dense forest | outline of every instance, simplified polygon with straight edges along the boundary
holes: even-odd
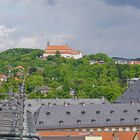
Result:
[[[103,96],[110,101],[114,101],[118,96],[120,96],[127,87],[127,82],[126,82],[128,78],[140,77],[140,65],[126,65],[128,64],[122,65],[116,64],[112,59],[105,54],[100,53],[96,54],[86,55],[82,58],[77,60],[71,59],[62,58],[58,52],[55,56],[50,56],[46,59],[42,59],[41,57],[43,53],[43,50],[35,49],[23,49],[11,49],[0,53],[0,74],[4,74],[7,76],[7,80],[0,83],[0,88],[1,98],[5,98],[7,95],[6,93],[10,91],[17,92],[18,90],[18,84],[24,80],[25,80],[27,97],[30,98],[70,98],[74,97],[81,98],[100,98]],[[40,91],[41,87],[46,87],[47,89],[46,93]]]

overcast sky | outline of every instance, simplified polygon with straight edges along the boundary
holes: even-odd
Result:
[[[48,39],[50,42],[50,44],[69,44],[73,48],[77,50],[81,50],[84,54],[88,54],[102,52],[107,54],[110,56],[114,56],[132,58],[140,57],[140,0],[0,0],[0,51],[10,48],[38,48],[45,49]]]

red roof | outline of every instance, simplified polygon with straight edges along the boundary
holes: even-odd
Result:
[[[72,52],[68,51],[60,51],[60,54],[72,54],[70,55],[80,54],[80,52],[76,51],[70,51]],[[49,54],[56,54],[56,51],[48,51],[50,52],[47,51],[44,53]]]
[[[69,132],[63,132],[57,131],[59,132],[55,131],[51,131],[49,132],[38,132],[38,135],[41,136],[86,136],[90,134],[91,133],[85,132],[75,132],[77,131]]]
[[[73,50],[67,45],[50,45],[45,49],[48,50]]]

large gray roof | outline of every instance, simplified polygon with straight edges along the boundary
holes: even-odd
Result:
[[[59,105],[70,104],[68,105],[72,104],[70,105],[75,104],[83,104],[81,103],[90,104],[109,104],[109,101],[104,98],[100,99],[27,99],[25,102],[26,109],[32,112],[32,113],[36,111],[41,105]]]
[[[41,106],[34,114],[34,118],[37,130],[38,129],[49,129],[64,128],[68,128],[87,127],[94,127],[119,126],[138,125],[140,125],[140,104],[130,105],[132,104],[88,104],[86,105],[70,105],[66,106],[62,105],[50,106],[52,107],[46,106]]]
[[[6,100],[8,101],[1,101],[0,104],[0,133],[13,134],[19,134],[20,132],[20,106],[13,100],[8,100],[10,101]],[[21,117],[24,117],[24,133],[28,134],[32,134],[35,133],[35,127],[33,117],[31,112],[25,110],[24,112],[24,116]]]
[[[140,80],[137,80],[133,85],[129,86],[129,87],[116,101],[116,103],[140,103]]]

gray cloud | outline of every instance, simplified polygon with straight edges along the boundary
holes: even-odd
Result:
[[[128,6],[132,6],[136,8],[140,9],[140,0],[102,0],[108,3],[109,4],[116,5],[120,5],[124,6],[124,5]]]
[[[0,25],[2,25],[8,29],[16,29],[14,33],[12,33],[7,37],[1,38],[0,42],[2,42],[0,48],[1,51],[7,48],[20,47],[27,47],[40,48],[45,49],[47,41],[50,40],[50,43],[55,44],[62,44],[67,43],[75,49],[81,50],[85,54],[95,53],[102,52],[106,53],[111,56],[132,57],[140,57],[139,48],[140,41],[139,37],[140,35],[140,30],[139,26],[140,24],[140,10],[136,8],[129,6],[113,6],[101,0],[38,0],[0,0]]]

